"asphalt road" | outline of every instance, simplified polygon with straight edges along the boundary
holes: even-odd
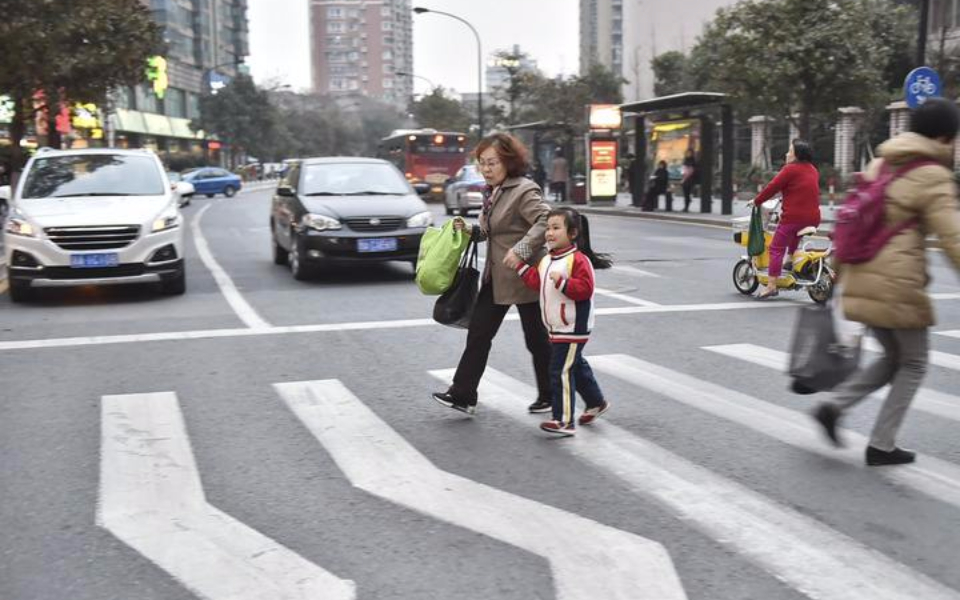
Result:
[[[791,395],[781,368],[802,294],[758,304],[734,291],[730,274],[740,251],[725,228],[600,216],[591,220],[595,248],[613,253],[618,268],[598,273],[597,324],[586,354],[613,409],[574,439],[547,439],[523,408],[531,399],[532,370],[517,321],[507,321],[496,339],[475,420],[430,401],[455,366],[466,334],[430,322],[433,299],[418,293],[409,264],[325,271],[314,281],[298,282],[270,259],[267,191],[251,191],[230,199],[197,198],[185,212],[188,224],[188,293],[175,298],[157,296],[150,288],[53,290],[26,306],[0,299],[0,600],[124,600],[340,598],[407,600],[441,599],[846,600],[960,599],[960,436],[956,435],[960,412],[960,339],[946,334],[960,330],[960,284],[939,254],[932,269],[939,321],[932,338],[933,363],[900,440],[921,454],[916,466],[870,470],[862,465],[863,445],[879,403],[865,402],[844,421],[849,448],[835,451],[821,439],[807,414],[818,398]]]

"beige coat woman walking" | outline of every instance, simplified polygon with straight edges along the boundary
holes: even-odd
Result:
[[[881,357],[855,373],[837,389],[831,402],[821,404],[813,414],[834,445],[842,445],[837,426],[844,412],[888,383],[890,390],[873,427],[865,455],[866,464],[870,466],[905,464],[915,461],[915,452],[896,446],[896,436],[927,369],[930,327],[935,321],[931,300],[926,291],[929,281],[926,241],[929,235],[935,235],[947,258],[960,272],[960,213],[957,208],[957,192],[952,170],[954,140],[960,127],[960,113],[954,103],[939,97],[928,100],[911,114],[911,132],[902,134],[880,146],[878,159],[868,169],[866,178],[876,178],[883,164],[895,169],[927,160],[933,164],[915,166],[887,186],[885,196],[885,219],[887,228],[913,219],[917,222],[894,235],[873,258],[865,263],[839,265],[842,305],[846,318],[866,324],[885,351]]]
[[[547,215],[549,207],[543,200],[539,186],[522,176],[528,169],[528,151],[518,139],[508,134],[499,133],[483,138],[476,149],[477,162],[488,188],[478,226],[474,227],[473,236],[487,242],[487,253],[481,286],[472,315],[465,348],[459,362],[453,383],[447,391],[434,393],[433,398],[440,404],[471,415],[476,413],[477,390],[487,362],[492,343],[510,306],[517,305],[527,349],[532,356],[539,397],[527,408],[532,412],[547,412],[551,410],[549,371],[551,350],[546,331],[541,320],[537,293],[526,288],[516,274],[516,267],[523,262],[531,263],[542,256]]]

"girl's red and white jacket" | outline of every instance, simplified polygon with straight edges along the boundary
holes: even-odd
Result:
[[[518,273],[528,287],[539,291],[542,320],[547,329],[551,342],[560,343],[586,343],[594,323],[594,270],[590,260],[573,245],[563,249],[553,250],[540,261],[536,268],[523,263],[518,269]],[[550,277],[550,273],[559,273],[560,277],[555,284]]]

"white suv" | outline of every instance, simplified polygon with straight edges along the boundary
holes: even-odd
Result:
[[[4,228],[10,297],[15,303],[29,299],[33,288],[154,282],[167,294],[185,293],[182,218],[177,204],[182,190],[172,187],[157,156],[147,150],[84,149],[80,150],[42,150],[28,162],[12,197]],[[0,195],[10,196],[10,188],[0,188]]]

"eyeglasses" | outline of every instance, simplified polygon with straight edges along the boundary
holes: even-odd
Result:
[[[500,160],[494,159],[492,160],[486,160],[488,161],[481,160],[477,160],[477,164],[479,168],[488,168],[492,169],[502,164]]]

